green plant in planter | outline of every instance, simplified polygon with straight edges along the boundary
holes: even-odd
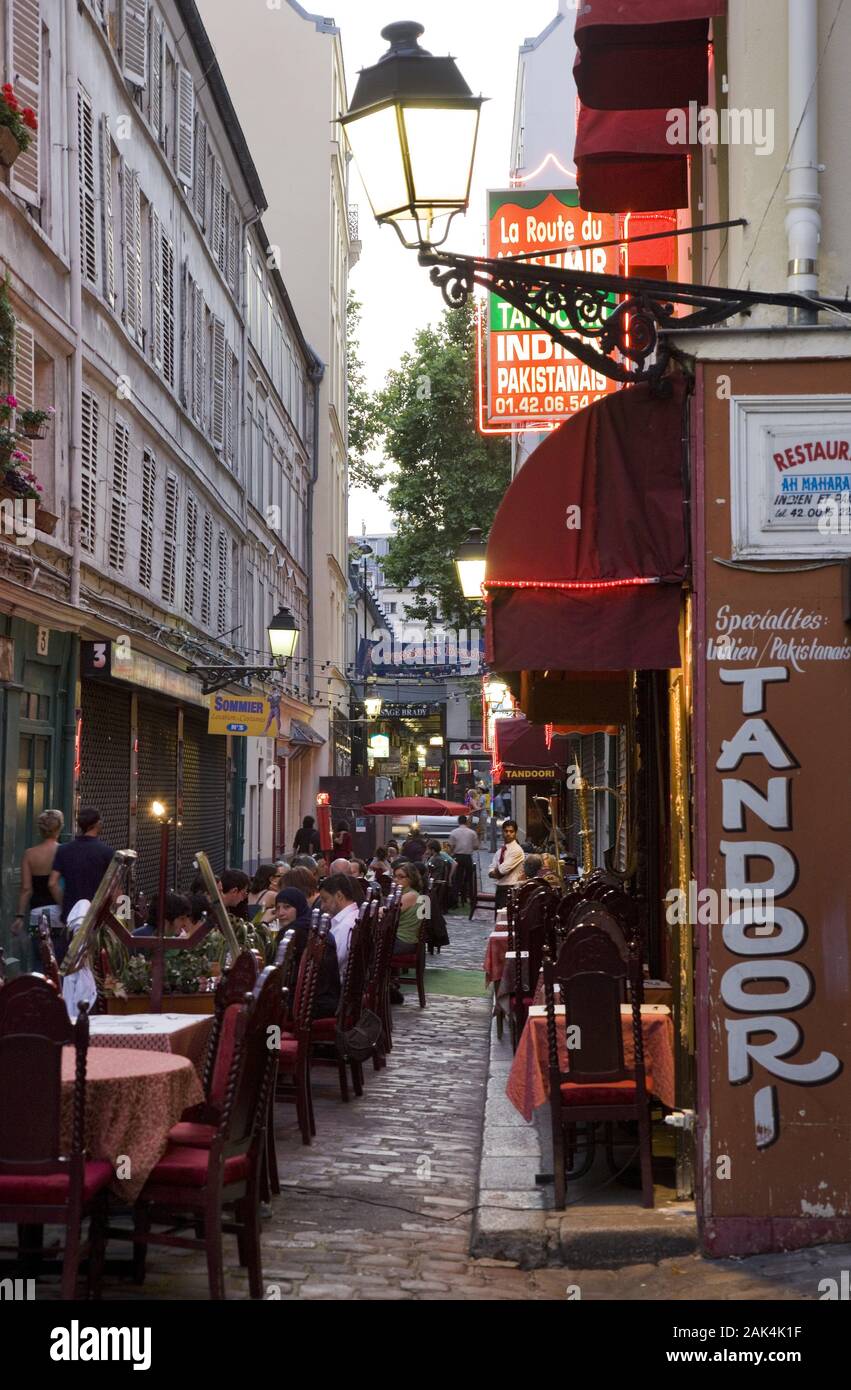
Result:
[[[27,436],[32,435],[43,428],[52,418],[55,414],[55,408],[51,406],[44,409],[17,410],[17,419],[18,428]]]

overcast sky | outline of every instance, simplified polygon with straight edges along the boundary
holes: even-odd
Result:
[[[558,12],[557,0],[526,0],[522,7],[511,0],[434,0],[408,7],[386,0],[334,0],[328,9],[341,29],[350,97],[360,68],[372,65],[387,48],[379,33],[387,23],[404,18],[418,19],[426,28],[420,44],[435,55],[452,54],[473,92],[489,98],[482,114],[470,212],[455,221],[448,246],[478,255],[484,248],[486,190],[507,186],[518,49],[525,39],[541,32]],[[396,365],[418,329],[439,317],[443,307],[442,295],[429,282],[428,271],[417,264],[416,252],[404,250],[392,229],[377,227],[353,166],[350,198],[359,205],[363,253],[349,281],[362,305],[361,346],[369,387],[381,386],[387,371]],[[370,531],[391,529],[390,513],[372,497],[354,493],[350,500],[349,533],[359,534],[362,520]]]

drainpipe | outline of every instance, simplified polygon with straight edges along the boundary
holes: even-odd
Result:
[[[77,32],[79,21],[76,0],[65,0],[64,13],[65,39],[65,70],[68,177],[68,250],[70,265],[70,285],[69,320],[74,340],[71,364],[68,459],[70,512],[69,517],[69,534],[71,549],[69,600],[72,606],[80,607],[81,575],[81,518],[82,484],[81,471],[82,425],[81,421],[83,372],[81,250],[80,245],[80,200],[78,154],[78,113]]]
[[[786,227],[788,243],[787,289],[791,292],[813,295],[818,293],[818,251],[821,231],[819,176],[824,166],[818,165],[818,0],[788,0],[788,84],[790,157],[787,165],[788,181]],[[817,322],[817,310],[804,308],[789,309],[789,324],[812,324]]]
[[[314,567],[314,533],[313,529],[314,493],[319,475],[320,388],[325,372],[325,366],[318,357],[314,355],[314,362],[308,370],[308,377],[314,388],[313,409],[312,470],[308,485],[307,504],[307,567],[309,582],[308,609],[308,672],[310,703],[313,704],[316,678],[314,652],[314,602],[316,594]],[[329,710],[329,741],[331,723]]]

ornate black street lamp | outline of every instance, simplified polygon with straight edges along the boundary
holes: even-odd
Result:
[[[275,664],[271,666],[257,666],[217,664],[206,666],[188,666],[187,672],[199,675],[202,683],[202,693],[206,695],[221,689],[232,682],[242,681],[246,676],[263,677],[283,676],[286,662],[293,656],[299,638],[299,629],[295,618],[286,607],[281,607],[270,622],[267,631],[270,650]]]
[[[463,307],[477,286],[510,303],[581,362],[621,382],[659,381],[665,373],[673,351],[666,330],[704,328],[763,305],[851,312],[851,302],[791,293],[774,293],[607,275],[535,264],[530,257],[507,257],[495,260],[440,251],[454,215],[468,208],[480,109],[484,98],[474,97],[452,58],[436,58],[419,46],[422,25],[402,21],[381,30],[391,47],[376,64],[361,72],[348,113],[340,118],[377,221],[392,224],[405,246],[418,251],[420,264],[431,267],[431,278],[450,307]],[[641,241],[747,225],[744,218],[636,237]]]

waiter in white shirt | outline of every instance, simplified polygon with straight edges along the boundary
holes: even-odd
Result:
[[[524,852],[517,839],[518,824],[512,820],[505,820],[502,825],[503,845],[493,858],[487,875],[497,881],[495,897],[497,910],[506,905],[508,895],[507,888],[523,881]]]
[[[332,916],[330,933],[334,940],[337,953],[341,984],[344,980],[345,966],[349,950],[350,937],[359,915],[359,906],[354,897],[355,888],[351,878],[343,874],[335,874],[323,880],[320,885],[320,896],[322,911]]]

